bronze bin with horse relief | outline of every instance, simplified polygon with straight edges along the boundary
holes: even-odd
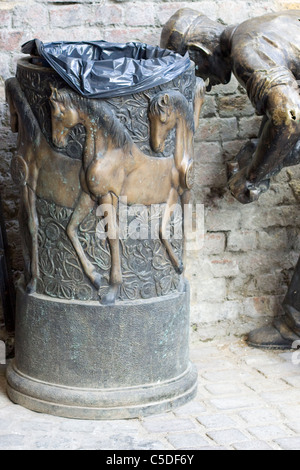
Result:
[[[113,47],[118,60],[135,61],[136,70],[140,64],[155,66],[152,83],[148,74],[144,83],[140,76],[133,86],[121,84],[117,90],[99,84],[94,78],[82,89],[78,89],[77,77],[68,80],[47,54],[47,45],[34,41],[24,46],[24,52],[32,54],[18,61],[16,77],[6,81],[6,95],[10,110],[12,131],[18,132],[18,147],[11,164],[12,179],[20,188],[20,227],[22,232],[24,260],[24,275],[17,287],[15,358],[7,368],[8,394],[12,401],[35,411],[78,419],[109,419],[132,418],[165,411],[184,404],[195,396],[197,387],[197,371],[189,359],[189,286],[184,277],[184,240],[182,214],[190,199],[193,162],[193,138],[204,96],[203,80],[196,80],[192,62],[173,53],[137,43],[129,43],[126,47],[101,41],[87,45],[102,52],[102,61],[109,47]],[[164,77],[165,57],[173,56]],[[69,47],[76,49],[78,43],[69,43]]]

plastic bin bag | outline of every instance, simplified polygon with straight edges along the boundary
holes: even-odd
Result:
[[[106,98],[137,93],[162,84],[171,81],[184,72],[192,65],[187,52],[184,57],[172,51],[136,42],[122,43],[112,43],[104,41],[80,42],[60,42],[44,43],[37,39],[25,43],[22,47],[23,53],[41,57],[46,61],[45,65],[50,65],[65,81],[71,87],[83,96],[91,98]]]

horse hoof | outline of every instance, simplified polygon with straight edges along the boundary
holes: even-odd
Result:
[[[101,299],[101,304],[107,306],[114,305],[115,303],[115,297],[108,294],[106,295],[104,295]]]
[[[177,266],[175,266],[175,270],[178,274],[182,274],[184,270],[184,268],[183,263],[181,263]]]
[[[107,294],[103,295],[101,299],[101,304],[104,305],[108,306],[110,305],[114,305],[116,300],[119,288],[119,286],[114,286],[110,288]]]
[[[36,291],[36,280],[32,280],[27,284],[26,289],[26,293],[29,294],[34,294]]]
[[[101,286],[102,281],[102,277],[99,273],[95,273],[92,277],[92,281],[95,287],[99,290]]]

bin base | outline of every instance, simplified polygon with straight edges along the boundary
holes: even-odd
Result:
[[[20,284],[17,297],[16,340],[16,355],[7,368],[7,394],[12,401],[31,410],[69,418],[86,419],[118,419],[135,418],[168,411],[186,403],[195,396],[197,388],[197,372],[195,366],[190,363],[188,343],[189,335],[189,297],[188,288],[183,292],[162,298],[145,301],[121,302],[113,306],[102,306],[97,302],[66,302],[37,294],[28,295]]]
[[[195,396],[197,387],[197,372],[195,366],[191,365],[185,374],[171,381],[155,385],[130,388],[103,390],[89,390],[60,387],[52,384],[38,382],[28,377],[23,376],[13,364],[8,366],[7,377],[8,381],[7,394],[12,401],[33,411],[55,415],[68,418],[87,419],[121,419],[136,418],[169,411],[190,401]],[[128,397],[134,394],[136,405],[128,405]]]

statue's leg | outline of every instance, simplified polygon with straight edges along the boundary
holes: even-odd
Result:
[[[163,215],[159,233],[161,241],[165,247],[169,257],[176,271],[181,274],[183,271],[183,264],[179,262],[179,261],[168,238],[168,225],[173,213],[174,213],[175,208],[178,201],[178,192],[173,188],[172,188],[169,195],[164,213]]]
[[[300,340],[300,257],[288,289],[288,291],[282,305],[285,313],[286,314],[275,319],[272,324],[255,330],[250,332],[247,337],[247,341],[250,346],[267,349],[292,349],[293,343]]]
[[[67,234],[75,250],[82,265],[84,271],[87,276],[98,290],[101,285],[101,275],[97,271],[94,266],[87,258],[85,254],[82,246],[79,240],[77,231],[79,226],[90,212],[93,208],[95,203],[87,193],[82,192],[78,202],[67,227]]]
[[[103,204],[107,222],[107,235],[110,248],[111,259],[110,285],[107,294],[103,295],[100,302],[105,305],[111,305],[115,303],[119,290],[119,288],[122,283],[121,261],[119,237],[119,230],[117,214],[118,206],[118,198],[114,194],[110,193],[101,199],[101,204]],[[105,208],[107,204],[107,211]]]

